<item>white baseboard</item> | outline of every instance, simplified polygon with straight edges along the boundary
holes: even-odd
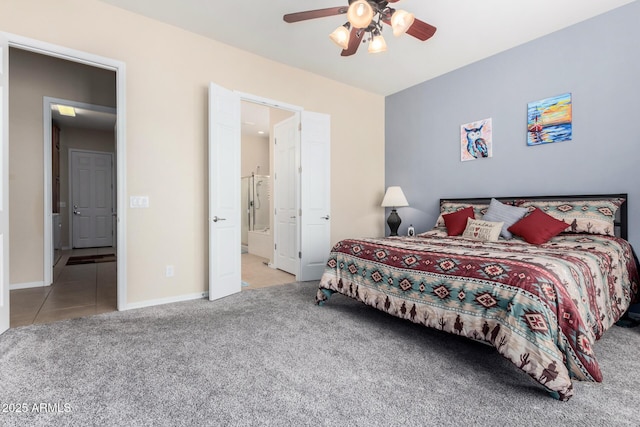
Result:
[[[197,299],[208,298],[208,292],[202,292],[200,293],[190,294],[158,299],[132,303],[127,304],[124,309],[125,310],[135,309],[149,307],[171,303],[188,301]]]
[[[45,285],[43,281],[38,281],[40,282],[28,282],[24,283],[10,284],[10,290],[15,290],[32,288],[48,286],[49,285]]]

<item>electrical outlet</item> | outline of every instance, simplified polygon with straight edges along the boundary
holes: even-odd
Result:
[[[165,276],[168,277],[173,277],[174,275],[174,266],[170,265],[167,265],[165,268]]]

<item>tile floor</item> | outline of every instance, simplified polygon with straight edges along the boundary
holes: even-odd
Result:
[[[113,311],[117,310],[117,285],[116,262],[111,262],[73,265],[67,266],[66,262],[70,256],[114,253],[114,248],[89,248],[63,252],[61,257],[54,267],[54,282],[52,286],[15,290],[10,291],[10,326],[15,327],[37,323],[46,323]],[[265,265],[266,259],[250,254],[242,254],[242,280],[250,285],[241,287],[243,291],[269,286],[294,282],[295,276],[279,270],[273,269]]]
[[[243,286],[241,290],[246,290],[260,288],[264,287],[295,282],[295,276],[278,269],[274,269],[266,265],[267,259],[251,254],[242,254],[241,262],[242,268],[242,281],[250,286]]]
[[[82,264],[66,266],[66,262],[70,256],[107,254],[116,252],[114,248],[87,248],[70,251],[63,251],[62,255],[55,265],[53,275],[54,281],[52,286],[14,290],[10,291],[10,326],[14,327],[38,323],[44,323],[102,313],[116,310],[117,304],[117,285],[116,262]]]

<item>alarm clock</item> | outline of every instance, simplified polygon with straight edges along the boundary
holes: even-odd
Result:
[[[411,237],[415,236],[415,230],[413,226],[411,224],[408,228],[408,236]]]

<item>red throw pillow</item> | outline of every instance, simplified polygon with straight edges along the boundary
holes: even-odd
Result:
[[[469,206],[469,207],[447,214],[442,215],[445,225],[447,229],[447,234],[450,236],[456,236],[461,235],[464,231],[466,227],[468,218],[475,219],[474,211],[473,207]]]
[[[536,207],[531,213],[508,228],[508,231],[523,238],[529,243],[539,245],[547,242],[548,240],[557,235],[570,226],[568,224],[549,215]]]

